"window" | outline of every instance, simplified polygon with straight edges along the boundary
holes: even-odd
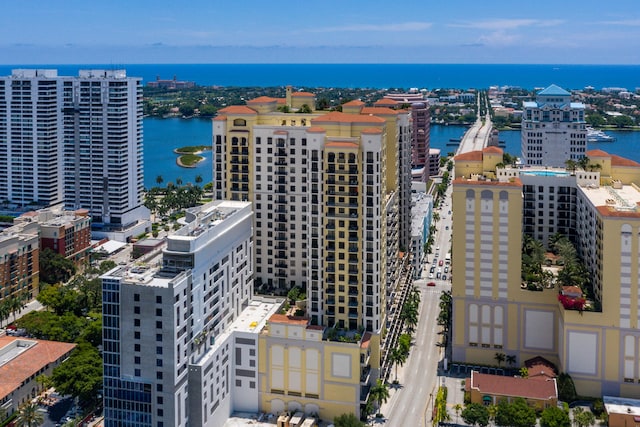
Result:
[[[140,320],[139,318],[135,318],[134,321],[134,326],[139,327],[140,325]]]
[[[162,380],[163,378],[163,372],[161,371],[157,371],[156,373],[156,377],[158,380]]]
[[[140,331],[135,331],[134,334],[134,339],[140,339]]]
[[[162,334],[156,334],[156,341],[158,342],[162,342]]]
[[[163,360],[161,359],[156,359],[156,366],[158,367],[162,367],[163,365]]]
[[[156,302],[157,304],[161,304],[162,302],[162,296],[158,295],[157,297],[156,295]]]
[[[140,377],[141,375],[141,370],[139,368],[135,368],[137,369],[134,369],[134,376],[136,377]]]
[[[140,300],[140,294],[138,293],[134,293],[134,301],[139,302]]]
[[[236,387],[241,387],[242,385],[242,383],[240,379],[236,379],[235,384],[236,382]]]
[[[141,360],[140,356],[135,356],[134,359],[134,364],[138,364],[138,366],[141,362]]]
[[[156,328],[158,329],[162,329],[162,321],[156,321]]]
[[[134,306],[134,314],[140,314],[140,306]]]
[[[157,316],[161,317],[162,315],[162,309],[160,308],[156,308],[156,316]]]
[[[158,355],[162,355],[163,353],[163,348],[159,346],[157,347],[156,348],[156,354]]]
[[[134,351],[135,351],[139,352],[141,349],[140,344],[134,344]]]

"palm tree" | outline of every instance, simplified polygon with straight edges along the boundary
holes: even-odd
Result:
[[[379,378],[376,383],[370,390],[370,395],[373,400],[377,402],[378,406],[378,414],[380,414],[380,409],[382,404],[386,402],[390,397],[388,385]]]
[[[11,312],[11,311],[9,307],[9,300],[7,299],[3,299],[5,300],[0,301],[0,327],[2,327],[4,320],[6,320],[9,316]]]
[[[395,347],[389,355],[389,362],[395,365],[395,378],[394,383],[397,383],[397,373],[398,365],[402,366],[407,359],[407,353],[401,347]]]
[[[177,186],[181,186],[183,182],[183,181],[181,177],[177,177],[179,178],[176,178],[176,184]]]
[[[516,362],[516,356],[514,355],[507,355],[506,358],[506,362],[509,366],[513,366]]]
[[[163,183],[163,177],[160,175],[159,174],[156,178],[156,182],[159,186],[160,185]]]
[[[504,353],[496,352],[494,358],[498,364],[499,367],[503,361],[504,362],[506,357]]]
[[[199,175],[196,175],[195,179],[195,183],[198,184],[202,183],[203,181],[202,175],[201,174],[197,174]]]
[[[578,165],[574,160],[567,160],[566,162],[565,160],[566,169],[569,171],[575,172],[576,169]]]
[[[44,421],[44,416],[42,412],[38,411],[38,405],[31,403],[26,403],[20,407],[18,414],[16,418],[16,427],[36,427],[41,425]]]
[[[22,310],[26,305],[24,302],[26,300],[26,296],[24,293],[16,296],[11,297],[9,300],[9,308],[14,318],[14,322],[16,321],[16,317],[18,312]]]

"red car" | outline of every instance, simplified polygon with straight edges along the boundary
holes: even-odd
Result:
[[[443,260],[440,260],[439,262],[439,266],[442,266],[443,264]]]
[[[432,287],[436,286],[436,283],[434,282],[429,282],[428,281],[427,286]]]

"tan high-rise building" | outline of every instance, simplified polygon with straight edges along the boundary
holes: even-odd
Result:
[[[630,397],[640,396],[637,385],[640,381],[640,332],[640,201],[640,164],[599,150],[587,151],[591,167],[576,171],[548,168],[529,168],[517,169],[498,167],[488,148],[481,152],[466,153],[456,157],[456,178],[453,184],[453,325],[452,360],[457,362],[495,364],[496,352],[515,357],[517,367],[531,357],[542,356],[556,364],[560,371],[570,374],[580,395],[599,397],[603,394]],[[578,311],[562,303],[558,294],[568,292],[553,285],[526,289],[521,277],[523,232],[530,237],[539,231],[541,236],[552,235],[565,227],[574,231],[567,234],[574,243],[582,262],[590,273],[590,287],[579,291],[588,298],[584,309]]]

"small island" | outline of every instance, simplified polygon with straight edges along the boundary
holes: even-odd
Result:
[[[204,160],[204,157],[199,155],[204,151],[211,150],[211,146],[202,145],[197,146],[187,146],[175,149],[174,148],[174,153],[179,154],[179,156],[176,161],[179,167],[192,168],[196,167],[198,163]]]

